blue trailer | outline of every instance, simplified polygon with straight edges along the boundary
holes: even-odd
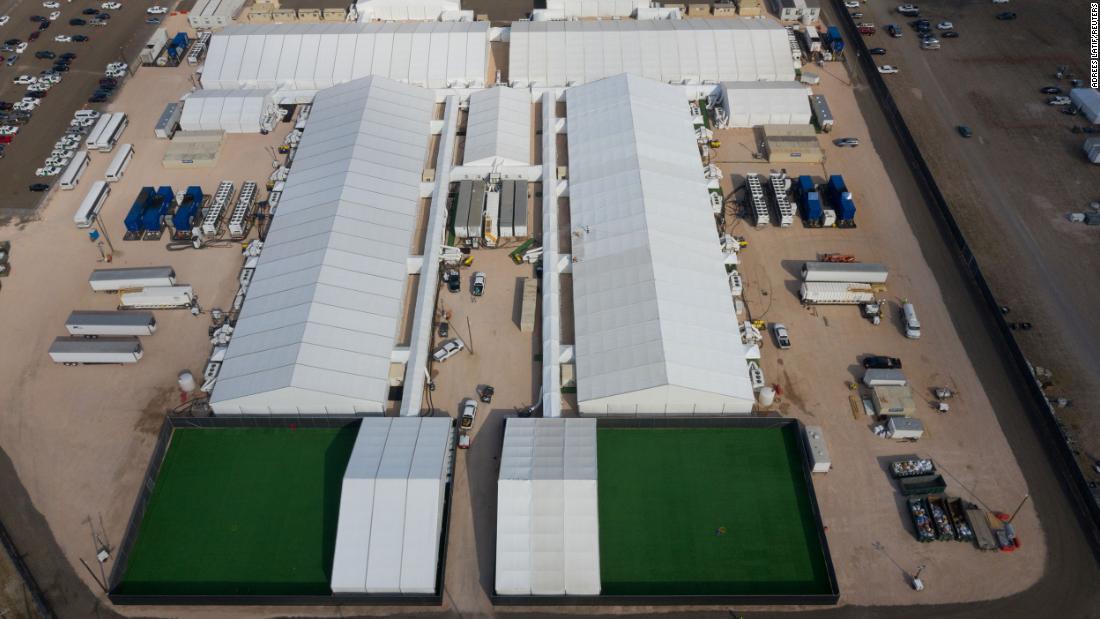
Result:
[[[175,196],[170,187],[162,186],[156,192],[148,204],[142,216],[143,224],[145,231],[145,240],[159,240],[162,233],[163,223],[175,201]]]
[[[145,187],[140,190],[127,215],[124,220],[124,222],[127,232],[124,238],[126,240],[135,240],[140,239],[144,230],[143,215],[147,205],[152,199],[154,195],[154,187]]]
[[[191,236],[191,231],[198,223],[204,198],[200,186],[190,186],[186,191],[182,202],[174,214],[172,221],[172,226],[175,230],[173,239],[180,240],[189,240]]]
[[[796,186],[796,195],[804,223],[808,227],[822,227],[824,213],[822,208],[820,195],[812,177],[808,175],[801,175]]]
[[[844,50],[844,42],[841,36],[839,28],[836,26],[829,26],[826,35],[826,42],[830,49],[834,54],[838,54]]]

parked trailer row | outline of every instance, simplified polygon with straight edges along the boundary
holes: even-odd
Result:
[[[176,274],[171,266],[158,266],[156,267],[140,267],[105,269],[97,269],[92,272],[89,278],[89,284],[94,292],[116,292],[140,289],[148,287],[157,287],[174,286]]]
[[[68,318],[65,325],[70,335],[77,336],[141,336],[154,334],[157,326],[155,317],[152,312],[144,311],[131,312],[117,311],[73,311]]]
[[[822,262],[812,261],[803,263],[801,274],[803,281],[810,282],[848,282],[872,284],[882,284],[887,281],[888,273],[887,267],[880,264],[858,263]]]
[[[143,357],[143,350],[139,338],[135,336],[91,338],[62,336],[55,339],[49,350],[49,355],[54,362],[67,365],[90,364],[120,364],[135,363]]]

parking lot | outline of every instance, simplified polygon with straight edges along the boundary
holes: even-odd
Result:
[[[1085,477],[1100,481],[1092,468],[1100,454],[1100,421],[1093,395],[1100,390],[1100,317],[1092,310],[1100,301],[1096,287],[1079,285],[1081,274],[1100,270],[1097,230],[1065,219],[1068,212],[1086,210],[1098,197],[1094,166],[1086,161],[1081,146],[1088,134],[1073,133],[1070,128],[1088,125],[1084,118],[1063,115],[1040,89],[1053,85],[1068,93],[1069,80],[1054,77],[1058,67],[1064,65],[1087,82],[1087,4],[1053,4],[1029,0],[1018,0],[1009,5],[961,4],[934,0],[920,3],[922,16],[934,22],[949,19],[960,34],[935,51],[919,50],[914,31],[905,24],[903,38],[893,40],[880,31],[867,42],[889,49],[885,58],[900,68],[886,81],[998,300],[1010,309],[1009,320],[1033,324],[1031,331],[1017,331],[1015,337],[1033,364],[1053,371],[1051,397],[1067,397],[1073,404],[1056,412],[1075,444]],[[862,11],[877,24],[909,22],[891,11],[892,5],[866,4]],[[956,132],[959,125],[970,126],[974,137],[965,140]],[[1008,9],[1019,16],[1004,22],[993,16]]]
[[[58,55],[73,51],[77,56],[59,84],[50,89],[28,124],[21,127],[18,134],[6,148],[0,164],[0,218],[24,218],[29,216],[43,198],[42,194],[29,191],[28,186],[37,182],[57,183],[57,176],[43,180],[33,174],[42,165],[54,143],[67,127],[74,110],[82,108],[103,109],[106,104],[89,104],[87,100],[93,92],[106,64],[125,58],[135,71],[137,54],[156,26],[145,23],[149,3],[133,4],[123,0],[123,9],[110,11],[111,17],[107,26],[69,26],[69,19],[89,17],[80,13],[87,8],[99,8],[103,0],[78,0],[71,3],[61,2],[59,9],[44,8],[41,1],[17,2],[10,0],[0,7],[0,15],[9,15],[10,21],[0,28],[0,42],[15,38],[26,42],[31,32],[37,32],[38,24],[29,20],[34,15],[48,16],[53,10],[60,10],[62,15],[34,41],[30,41],[26,50],[13,65],[0,64],[0,100],[10,102],[19,101],[24,95],[27,87],[11,83],[19,75],[36,75],[52,66],[52,60],[35,58],[35,53],[48,50]],[[62,43],[53,41],[55,36],[85,34],[90,41]],[[12,56],[3,53],[5,60]]]

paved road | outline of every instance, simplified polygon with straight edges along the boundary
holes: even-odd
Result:
[[[43,181],[55,186],[59,177],[43,179],[34,176],[34,170],[41,167],[56,141],[67,127],[74,111],[81,108],[103,109],[105,104],[87,104],[105,65],[124,56],[132,66],[139,50],[152,33],[154,26],[145,24],[145,9],[153,3],[121,0],[124,8],[113,12],[108,27],[68,26],[69,18],[88,18],[80,13],[86,8],[98,8],[103,0],[61,1],[62,16],[30,44],[14,66],[0,65],[0,100],[12,102],[24,97],[25,87],[12,84],[12,79],[22,74],[35,75],[52,66],[52,61],[33,57],[35,52],[47,50],[60,54],[71,51],[78,55],[61,83],[52,88],[27,125],[23,126],[13,142],[7,146],[4,159],[0,160],[0,219],[27,215],[38,206],[44,195],[28,191],[29,184]],[[7,0],[0,3],[0,15],[10,15],[10,22],[0,28],[0,41],[15,38],[25,41],[38,26],[28,19],[33,15],[48,16],[53,9],[43,8],[41,0]],[[59,34],[83,34],[91,38],[86,43],[59,43],[52,40]]]

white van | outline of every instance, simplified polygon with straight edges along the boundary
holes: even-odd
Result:
[[[910,303],[906,301],[901,305],[901,315],[905,330],[906,337],[912,339],[919,339],[921,336],[921,326],[916,314],[914,306]]]

